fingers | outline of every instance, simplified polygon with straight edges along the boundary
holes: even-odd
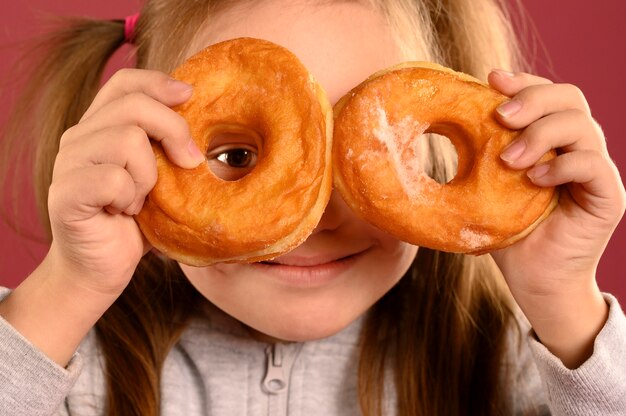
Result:
[[[538,119],[547,115],[568,110],[578,110],[590,115],[589,106],[582,92],[575,86],[568,84],[544,84],[546,83],[524,85],[520,82],[511,82],[515,88],[508,87],[503,89],[510,91],[515,91],[519,87],[525,85],[520,91],[516,92],[512,99],[497,108],[497,114],[501,123],[510,128],[515,129],[523,128]],[[543,82],[540,78],[537,82]]]
[[[163,73],[156,71],[133,69],[122,69],[114,74],[98,93],[89,108],[83,116],[81,120],[88,118],[103,107],[108,104],[126,95],[133,93],[142,93],[160,102],[169,107],[180,104],[188,100],[193,93],[192,86],[183,82],[175,80]]]
[[[609,157],[603,132],[591,115],[587,100],[578,88],[569,84],[554,84],[545,78],[523,73],[512,74],[496,70],[489,75],[490,85],[511,98],[496,110],[499,121],[506,127],[523,130],[514,142],[505,148],[500,156],[512,169],[528,169],[527,175],[538,186],[556,186],[570,184],[567,191],[580,206],[597,215],[601,212],[612,212],[619,203],[619,196],[623,189],[616,167]],[[541,161],[544,154],[552,149],[557,149],[557,157],[547,161]]]
[[[114,165],[125,169],[132,180],[134,188],[133,199],[120,211],[130,215],[137,214],[143,205],[144,198],[155,185],[157,178],[156,161],[149,141],[146,132],[137,126],[112,126],[104,129],[94,134],[82,137],[66,145],[57,157],[53,179],[55,179],[94,165]],[[117,210],[118,205],[112,207]]]
[[[204,161],[205,157],[197,147],[191,137],[188,125],[184,118],[163,104],[142,93],[131,93],[120,98],[98,110],[94,115],[81,123],[80,132],[94,132],[112,125],[126,125],[137,126],[144,130],[151,139],[161,143],[166,154],[171,161],[184,168],[192,168]]]
[[[146,196],[155,185],[157,178],[156,162],[151,144],[151,139],[161,142],[166,153],[172,162],[184,168],[191,168],[206,160],[191,138],[186,121],[169,107],[185,102],[192,95],[191,86],[171,79],[166,75],[159,72],[133,69],[120,71],[103,87],[79,123],[65,132],[61,139],[53,173],[53,185],[50,192],[51,215],[62,214],[65,219],[62,223],[75,220],[88,219],[105,211],[111,214],[135,215],[141,210]]]
[[[606,158],[599,152],[591,150],[583,150],[564,154],[547,162],[539,164],[530,169],[527,173],[532,182],[539,186],[548,187],[569,184],[567,194],[581,207],[596,218],[603,218],[612,228],[616,223],[612,218],[620,219],[623,214],[626,203],[626,195],[617,170],[613,164],[607,162]]]
[[[534,183],[543,186],[555,186],[571,182],[589,184],[598,174],[603,165],[603,158],[598,152],[587,150],[564,154],[550,161],[538,164],[529,170],[527,174]]]
[[[554,83],[548,79],[535,75],[521,72],[517,73],[514,73],[498,69],[494,69],[488,76],[488,81],[490,85],[504,94],[511,97],[515,95],[527,87],[533,85],[549,85]]]
[[[72,175],[66,175],[51,184],[48,203],[50,214],[61,218],[51,218],[52,221],[58,220],[59,223],[70,224],[90,219],[101,212],[104,207],[110,214],[117,214],[128,211],[136,197],[135,183],[129,172],[117,165],[109,164],[105,165],[93,165],[81,168]]]
[[[561,153],[583,150],[591,150],[606,153],[606,145],[602,131],[591,115],[588,104],[580,89],[570,84],[555,84],[544,78],[529,74],[521,73],[512,74],[497,70],[489,74],[489,81],[492,86],[512,98],[496,109],[498,119],[503,125],[512,129],[524,129],[518,138],[503,151],[501,158],[513,168],[522,169],[532,166],[550,149],[559,149]]]
[[[585,112],[578,110],[568,110],[551,114],[538,120],[531,124],[519,135],[517,139],[504,149],[500,157],[513,168],[522,169],[530,167],[535,163],[546,153],[552,149],[560,148],[566,151],[589,149],[596,149],[602,141],[597,139],[602,134],[597,124]]]
[[[114,125],[133,125],[142,128],[151,139],[161,142],[165,152],[171,161],[184,168],[193,168],[205,160],[205,156],[199,150],[192,139],[186,121],[169,107],[186,101],[191,95],[191,85],[173,80],[160,72],[141,70],[122,70],[112,77],[99,93],[79,124],[66,132],[61,141],[61,148],[75,139]]]

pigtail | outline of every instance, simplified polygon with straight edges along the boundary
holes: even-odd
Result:
[[[12,155],[21,155],[24,162],[31,166],[32,172],[21,172],[28,176],[32,175],[36,194],[35,198],[38,214],[48,240],[51,238],[47,207],[48,190],[61,135],[70,127],[77,124],[93,99],[100,85],[102,73],[110,57],[124,42],[124,23],[120,21],[101,21],[78,18],[62,18],[57,21],[53,31],[45,33],[19,62],[16,71],[20,76],[24,75],[27,82],[3,133],[3,145],[11,149],[3,152],[2,168],[7,171],[0,173],[0,178],[19,179],[18,173],[9,174],[9,168],[15,168],[16,161],[7,159]],[[22,184],[15,184],[14,191],[20,190]]]

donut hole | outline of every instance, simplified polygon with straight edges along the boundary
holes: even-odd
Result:
[[[241,179],[251,173],[256,166],[260,157],[262,145],[262,139],[260,135],[254,131],[244,127],[234,126],[230,126],[216,129],[210,135],[206,154],[208,166],[211,171],[216,177],[225,181],[236,181]]]
[[[456,148],[447,136],[433,132],[429,132],[423,135],[423,139],[427,141],[428,147],[428,157],[425,163],[425,173],[436,182],[443,185],[453,180],[457,173],[458,167],[458,153]]]

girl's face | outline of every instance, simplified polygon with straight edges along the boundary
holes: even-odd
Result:
[[[341,330],[362,314],[388,291],[408,269],[416,254],[417,248],[402,242],[357,218],[345,204],[337,193],[333,193],[321,221],[310,237],[298,248],[274,260],[278,264],[220,264],[203,268],[180,265],[190,282],[211,302],[255,331],[273,338],[291,341],[301,341],[327,337]],[[373,73],[401,61],[399,50],[392,38],[391,31],[380,14],[356,2],[329,2],[313,5],[305,2],[266,1],[254,2],[225,11],[211,17],[190,48],[190,55],[213,43],[239,37],[254,37],[268,40],[283,46],[295,53],[324,88],[333,104],[342,96]]]

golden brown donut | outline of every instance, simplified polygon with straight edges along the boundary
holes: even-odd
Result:
[[[479,254],[511,244],[528,234],[556,206],[557,194],[554,188],[541,188],[532,184],[523,171],[508,169],[499,158],[501,151],[520,133],[505,128],[494,117],[496,107],[508,98],[472,77],[435,64],[414,62],[403,64],[375,74],[344,96],[335,106],[335,122],[333,158],[335,186],[349,206],[365,220],[399,238],[412,244],[449,252]],[[421,166],[418,142],[422,133],[435,133],[448,137],[456,149],[458,156],[458,170],[454,179],[443,185],[430,178]],[[555,157],[553,151],[543,158]]]
[[[158,180],[136,218],[142,232],[151,244],[169,257],[189,265],[202,266],[218,262],[238,262],[257,261],[272,258],[295,247],[307,238],[319,221],[330,196],[332,183],[331,160],[333,115],[331,107],[324,91],[295,56],[284,48],[263,40],[241,38],[213,45],[193,56],[173,72],[173,77],[193,85],[195,92],[189,101],[174,109],[188,121],[194,141],[205,153],[214,137],[229,133],[246,134],[257,142],[258,162],[250,173],[235,181],[226,181],[219,178],[204,164],[190,170],[177,167],[169,161],[158,143],[152,143],[157,162]]]

